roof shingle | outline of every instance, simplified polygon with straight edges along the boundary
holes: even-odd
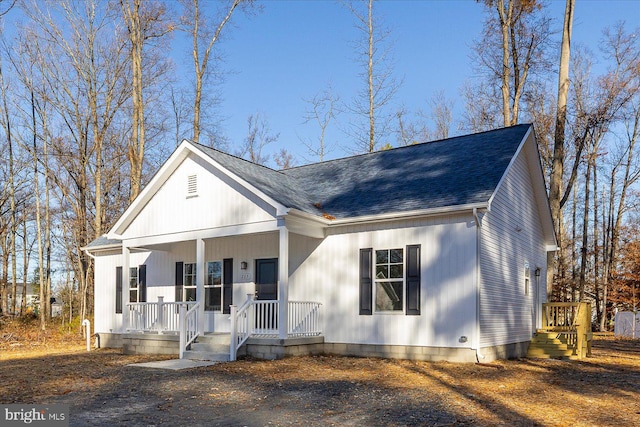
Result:
[[[531,125],[525,124],[501,129],[345,158],[277,171],[244,160],[198,144],[200,149],[230,171],[239,176],[284,206],[316,215],[328,214],[339,219],[362,216],[446,207],[487,202],[491,196]]]

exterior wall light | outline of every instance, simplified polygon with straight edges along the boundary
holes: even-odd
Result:
[[[243,270],[247,270],[248,266],[248,263],[246,261],[242,261],[241,264],[241,269]]]

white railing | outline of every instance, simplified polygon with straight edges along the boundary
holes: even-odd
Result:
[[[231,305],[231,333],[230,360],[236,360],[237,351],[246,341],[251,336],[266,338],[275,338],[279,337],[278,320],[279,301],[275,300],[253,300],[253,295],[249,293],[247,301],[238,309],[235,305]],[[316,302],[304,302],[290,301],[288,305],[288,314],[287,337],[308,337],[321,335],[320,308],[321,304]]]
[[[232,361],[236,360],[237,351],[246,341],[250,337],[252,330],[251,326],[253,317],[253,310],[251,310],[253,299],[253,295],[248,293],[248,297],[244,304],[239,309],[234,304],[230,306],[231,331],[230,352],[230,360]]]
[[[199,303],[195,303],[189,308],[187,303],[181,303],[179,310],[179,324],[180,328],[179,337],[180,337],[179,344],[179,358],[183,360],[184,352],[193,341],[198,337],[199,333],[198,321]]]
[[[293,337],[297,337],[318,336],[322,334],[320,323],[320,308],[321,304],[316,302],[310,302],[290,301],[288,307],[288,336]]]
[[[164,302],[162,296],[159,296],[157,302],[134,303],[127,303],[127,330],[138,332],[156,332],[161,333],[170,332],[175,333],[179,332],[179,308],[181,304],[187,304],[189,308],[194,306],[196,302]]]

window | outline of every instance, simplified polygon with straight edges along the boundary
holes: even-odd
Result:
[[[184,263],[184,269],[183,292],[183,301],[196,301],[196,263]]]
[[[388,250],[375,250],[375,311],[402,311],[404,298],[404,272],[403,249],[392,249]]]
[[[525,261],[524,270],[524,275],[525,279],[524,284],[525,285],[524,289],[524,293],[525,295],[529,295],[530,291],[530,270],[529,263]]]
[[[205,311],[221,311],[222,303],[222,261],[207,262],[207,274],[206,281],[204,286],[205,290]]]
[[[197,175],[193,174],[195,175],[188,175],[187,180],[187,198],[194,197],[198,196],[197,195]]]
[[[138,267],[131,267],[129,273],[129,302],[136,303],[134,302],[139,302],[139,292]]]
[[[119,265],[116,269],[116,283],[115,306],[115,310],[116,314],[122,314],[122,302],[123,282],[122,284],[123,276],[123,268]]]
[[[421,244],[406,245],[406,248],[375,250],[368,248],[360,249],[359,258],[359,315],[371,315],[375,312],[384,313],[403,312],[407,315],[420,315],[421,309],[421,286],[422,288],[420,257]]]

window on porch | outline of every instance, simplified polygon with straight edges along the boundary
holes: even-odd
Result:
[[[222,303],[222,262],[220,261],[207,262],[207,273],[206,282],[204,286],[205,290],[205,302],[204,311],[221,311]]]
[[[129,302],[139,302],[138,271],[138,267],[131,267],[129,270]]]
[[[184,263],[184,269],[183,292],[183,301],[196,301],[196,263]]]

